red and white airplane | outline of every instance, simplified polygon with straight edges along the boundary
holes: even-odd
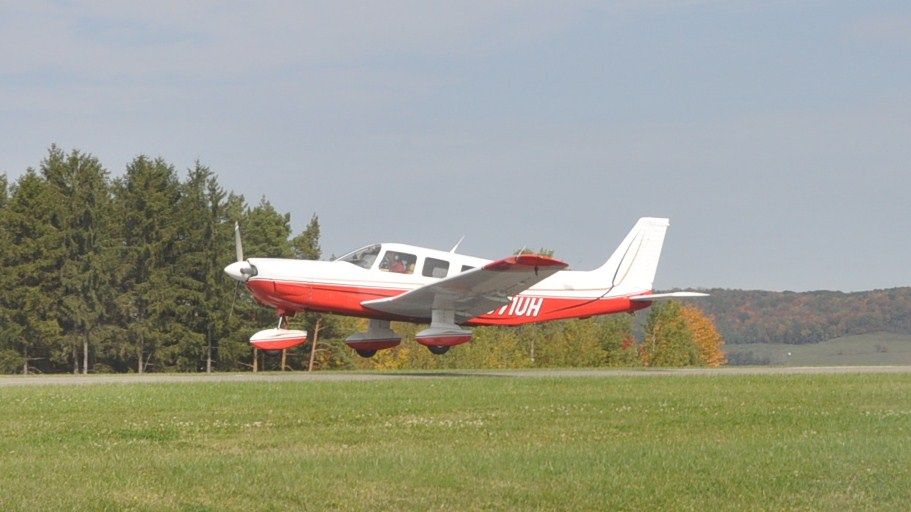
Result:
[[[256,348],[278,350],[306,342],[306,332],[281,328],[286,317],[305,310],[369,318],[368,331],[349,336],[345,342],[363,357],[370,357],[380,350],[397,346],[402,339],[389,327],[392,320],[431,324],[416,335],[417,341],[435,354],[444,354],[452,346],[471,341],[472,333],[463,326],[522,324],[634,311],[648,307],[654,300],[703,296],[707,294],[691,292],[652,294],[652,285],[669,221],[664,218],[641,218],[606,262],[596,269],[589,271],[568,271],[564,262],[539,254],[521,254],[494,261],[455,253],[458,245],[448,252],[395,243],[369,245],[331,261],[264,258],[243,258],[239,227],[235,228],[237,261],[224,268],[227,274],[245,285],[259,303],[276,309],[279,319],[278,328],[261,331],[250,339]]]

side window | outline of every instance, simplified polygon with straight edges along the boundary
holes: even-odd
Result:
[[[468,265],[462,265],[460,273],[461,272],[465,272],[469,270],[474,269],[475,267]]]
[[[416,260],[416,256],[412,254],[394,251],[387,251],[379,265],[379,269],[384,271],[407,274],[413,274]]]
[[[442,278],[445,277],[448,272],[450,262],[428,257],[425,261],[423,268],[422,275],[426,277]]]

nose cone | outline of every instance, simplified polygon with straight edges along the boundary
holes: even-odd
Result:
[[[245,261],[238,261],[225,267],[224,271],[233,279],[243,282],[247,280],[250,274],[250,264]]]

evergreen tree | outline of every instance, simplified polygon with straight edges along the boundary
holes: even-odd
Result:
[[[8,179],[5,173],[0,173],[0,211],[5,207],[8,200]]]
[[[321,256],[321,250],[319,242],[320,234],[320,229],[318,217],[314,212],[305,230],[292,239],[291,246],[293,257],[300,259],[319,260]]]
[[[293,256],[292,246],[289,240],[291,234],[290,221],[290,214],[279,214],[268,200],[264,196],[257,206],[248,210],[242,223],[244,234],[244,241],[245,257],[280,258],[289,258]]]
[[[9,363],[10,351],[16,353],[24,373],[29,373],[31,360],[41,358],[46,365],[53,343],[62,333],[58,319],[59,291],[56,285],[58,266],[63,252],[59,235],[53,224],[54,196],[48,184],[33,169],[29,169],[18,181],[0,216],[5,246],[2,252],[4,260],[0,280],[1,298],[4,321],[0,335],[7,350],[4,359]]]
[[[107,173],[95,157],[75,150],[68,154],[53,145],[41,168],[54,199],[53,221],[62,241],[57,277],[62,298],[59,317],[64,332],[56,354],[58,360],[71,360],[75,374],[79,369],[78,350],[82,348],[82,373],[88,373],[90,345],[96,345],[105,334],[105,323],[110,314],[113,292],[111,285],[111,271],[114,266],[112,222],[113,210]]]
[[[173,342],[161,350],[162,363],[165,368],[188,371],[204,368],[211,372],[221,330],[225,329],[232,288],[222,270],[233,258],[234,252],[229,245],[233,235],[226,209],[226,194],[210,169],[197,162],[189,172],[186,181],[180,185],[181,194],[177,209],[177,239],[175,245],[175,265],[172,276],[178,293],[174,298],[175,328],[182,332]]]
[[[0,373],[13,373],[23,368],[22,358],[13,347],[13,341],[7,335],[7,330],[11,324],[11,311],[7,309],[7,295],[10,291],[7,286],[10,281],[8,276],[10,263],[9,256],[10,245],[5,218],[8,199],[8,182],[5,174],[0,173],[0,286],[3,291],[0,294]]]
[[[141,373],[150,365],[161,367],[159,348],[170,343],[180,343],[191,334],[176,321],[180,280],[177,274],[177,252],[179,225],[177,210],[180,198],[180,187],[173,168],[161,159],[152,160],[140,155],[128,165],[125,176],[115,186],[116,210],[121,222],[121,237],[123,241],[117,303],[120,322],[124,329],[126,342],[117,346],[117,355],[125,359],[131,351],[135,358],[137,371]]]

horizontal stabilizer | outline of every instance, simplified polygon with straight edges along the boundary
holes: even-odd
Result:
[[[697,292],[669,292],[671,293],[652,294],[638,295],[630,297],[628,300],[640,302],[649,302],[657,300],[683,299],[690,298],[706,297],[710,294]]]

